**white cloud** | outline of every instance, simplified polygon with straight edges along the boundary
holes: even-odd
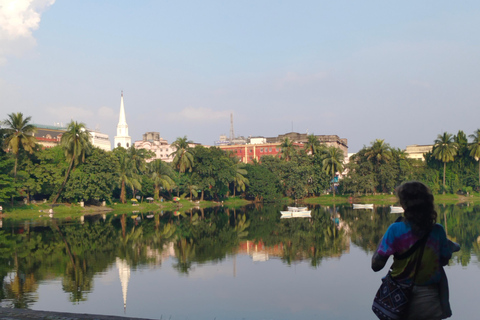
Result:
[[[33,47],[36,43],[31,32],[39,28],[42,13],[50,6],[54,4],[55,0],[0,0],[0,64],[4,63],[9,55],[18,55]]]
[[[188,107],[177,113],[170,113],[167,115],[167,119],[173,121],[183,121],[209,123],[215,122],[222,121],[229,118],[231,111],[215,111],[210,108],[198,107],[200,108]]]

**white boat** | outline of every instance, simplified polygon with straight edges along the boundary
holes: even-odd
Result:
[[[390,206],[390,213],[403,213],[404,211],[404,209],[400,206]]]
[[[311,217],[311,211],[303,211],[299,212],[287,211],[280,211],[281,213],[281,219],[288,218],[298,218]]]
[[[293,207],[287,206],[287,210],[291,212],[300,212],[307,211],[308,209],[308,207]]]
[[[353,209],[374,209],[374,205],[372,204],[353,204]]]

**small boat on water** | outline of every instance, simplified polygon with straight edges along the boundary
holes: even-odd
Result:
[[[404,209],[400,206],[390,206],[390,213],[403,213],[404,211]]]
[[[353,204],[353,209],[374,209],[374,205],[372,204]]]
[[[288,211],[292,212],[296,212],[307,211],[308,209],[308,207],[293,207],[287,206]]]
[[[290,211],[280,211],[281,213],[281,219],[290,218],[298,218],[311,217],[311,211],[302,211],[298,212]]]
[[[307,209],[309,208],[307,207],[293,207],[287,206],[287,210],[289,211],[280,211],[281,215],[281,218],[288,218],[307,217],[311,217],[311,211]]]

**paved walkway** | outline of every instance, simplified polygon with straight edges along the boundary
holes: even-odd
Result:
[[[49,320],[111,320],[150,320],[148,319],[136,318],[113,316],[83,314],[56,312],[40,311],[24,309],[2,308],[0,306],[0,320],[18,320],[29,319],[38,320],[42,319]]]

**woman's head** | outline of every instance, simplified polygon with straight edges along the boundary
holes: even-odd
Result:
[[[423,231],[429,230],[436,221],[437,217],[437,214],[434,208],[434,198],[429,188],[423,183],[416,181],[409,182],[406,182],[399,186],[396,190],[401,205],[405,211],[404,215],[407,220],[412,224],[412,228],[415,233],[423,233]]]

